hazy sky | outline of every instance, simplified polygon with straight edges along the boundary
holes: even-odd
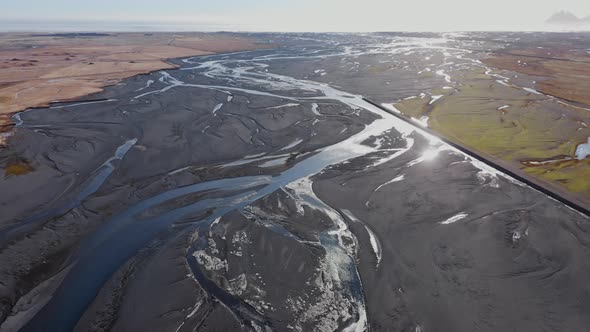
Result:
[[[229,30],[272,31],[369,31],[402,30],[527,30],[542,29],[544,20],[556,11],[566,9],[580,16],[590,15],[590,0],[409,0],[255,0],[106,0],[94,1],[72,0],[2,0],[0,15],[0,21],[29,19],[36,20],[71,20],[88,21],[101,20],[131,22],[164,22],[221,28]]]

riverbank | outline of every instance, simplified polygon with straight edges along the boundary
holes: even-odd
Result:
[[[561,34],[505,34],[505,44],[494,46],[491,42],[491,35],[486,36],[490,45],[473,47],[467,37],[463,41],[468,47],[447,51],[423,51],[430,57],[435,58],[438,52],[445,59],[436,67],[434,61],[422,62],[413,60],[423,81],[429,77],[440,82],[436,85],[412,96],[400,98],[392,104],[406,116],[421,120],[427,127],[455,143],[467,147],[471,150],[499,161],[543,187],[583,206],[587,209],[590,205],[590,182],[585,180],[590,176],[590,161],[582,152],[590,134],[590,110],[587,85],[589,56],[586,51],[590,46],[585,33],[565,33]]]
[[[118,33],[108,34],[90,33],[28,34],[0,34],[0,133],[6,133],[14,126],[10,120],[10,115],[29,108],[46,107],[53,102],[69,101],[102,91],[104,87],[119,84],[122,79],[158,70],[177,68],[169,60],[175,58],[255,49],[267,47],[253,39],[222,33]],[[5,144],[6,134],[0,136],[0,145]]]
[[[530,176],[526,176],[521,170],[498,158],[488,155],[483,155],[479,152],[474,151],[468,146],[451,140],[436,132],[423,126],[422,130],[436,137],[450,146],[491,167],[556,200],[568,206],[572,209],[590,218],[590,213],[587,202],[576,195],[548,181]],[[380,105],[368,99],[364,99],[369,103],[412,125],[417,125],[417,123],[397,110],[386,107],[388,105]]]

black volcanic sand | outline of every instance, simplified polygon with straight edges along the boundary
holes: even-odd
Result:
[[[438,35],[392,35],[261,34],[253,36],[282,46],[277,49],[177,60],[182,69],[137,76],[86,99],[99,102],[77,102],[23,112],[9,148],[0,152],[0,166],[23,161],[33,169],[29,174],[0,177],[0,275],[1,331],[260,331],[366,331],[581,331],[590,325],[588,279],[590,268],[587,253],[589,219],[542,194],[481,166],[416,132],[408,133],[400,121],[363,103],[358,94],[383,102],[419,95],[423,91],[447,85],[442,75],[418,75],[412,66],[448,61],[436,51],[425,58],[426,44],[470,50],[474,60],[481,50],[501,47],[503,35],[478,35],[440,41]]]
[[[586,255],[588,220],[572,210],[557,204],[543,195],[502,179],[496,189],[489,183],[482,185],[475,169],[456,154],[442,153],[433,161],[426,161],[408,168],[407,163],[420,156],[409,153],[393,162],[376,169],[358,171],[364,160],[354,160],[361,165],[352,172],[345,170],[328,171],[315,184],[314,189],[326,203],[337,209],[347,209],[362,222],[368,225],[379,238],[383,257],[377,269],[367,234],[360,231],[360,269],[364,284],[372,329],[379,331],[399,331],[412,330],[418,325],[422,331],[502,331],[579,330],[590,321],[584,309],[590,300],[583,284],[590,270]],[[450,224],[441,223],[460,212],[467,214],[464,219]],[[389,184],[374,192],[378,186],[403,174],[404,180]]]

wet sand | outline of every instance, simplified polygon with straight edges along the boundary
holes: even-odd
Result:
[[[469,157],[421,130],[364,101],[363,97],[388,105],[447,83],[444,74],[417,78],[400,58],[432,36],[381,35],[265,34],[252,37],[277,42],[281,48],[173,60],[180,68],[133,77],[92,97],[95,101],[53,104],[54,109],[35,109],[17,114],[17,129],[8,149],[0,152],[0,162],[29,165],[31,172],[0,178],[0,219],[1,331],[125,331],[263,330],[290,331],[412,331],[583,330],[590,320],[584,309],[589,300],[586,281],[590,267],[586,255],[588,218],[516,180]]]

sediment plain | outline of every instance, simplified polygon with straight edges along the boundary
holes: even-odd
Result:
[[[590,219],[514,179],[454,149],[421,129],[424,125],[489,155],[514,161],[515,170],[524,162],[552,156],[560,150],[548,151],[551,129],[543,146],[509,128],[516,148],[505,152],[491,137],[505,138],[501,125],[513,121],[538,138],[530,107],[538,107],[541,119],[559,114],[558,126],[588,118],[582,106],[534,91],[533,78],[491,67],[484,61],[510,44],[536,37],[532,34],[378,34],[247,34],[243,36],[275,48],[181,58],[170,61],[176,67],[123,79],[119,84],[73,102],[53,103],[47,108],[30,109],[11,117],[16,126],[0,156],[5,175],[0,179],[0,302],[2,306],[0,331],[240,331],[493,331],[582,330],[589,324],[588,251]],[[562,139],[571,141],[562,154],[572,157],[589,129],[583,128]],[[414,124],[407,123],[365,101],[363,97],[415,118]],[[468,134],[479,130],[484,136],[477,146]]]
[[[197,33],[48,33],[44,34],[4,33],[0,35],[0,132],[7,132],[13,124],[10,120],[11,114],[33,107],[45,107],[54,102],[64,102],[102,91],[105,86],[118,84],[121,79],[162,69],[171,69],[176,67],[165,60],[174,58],[262,48],[253,40],[222,33],[213,34]],[[0,135],[0,145],[4,144],[4,137]]]

